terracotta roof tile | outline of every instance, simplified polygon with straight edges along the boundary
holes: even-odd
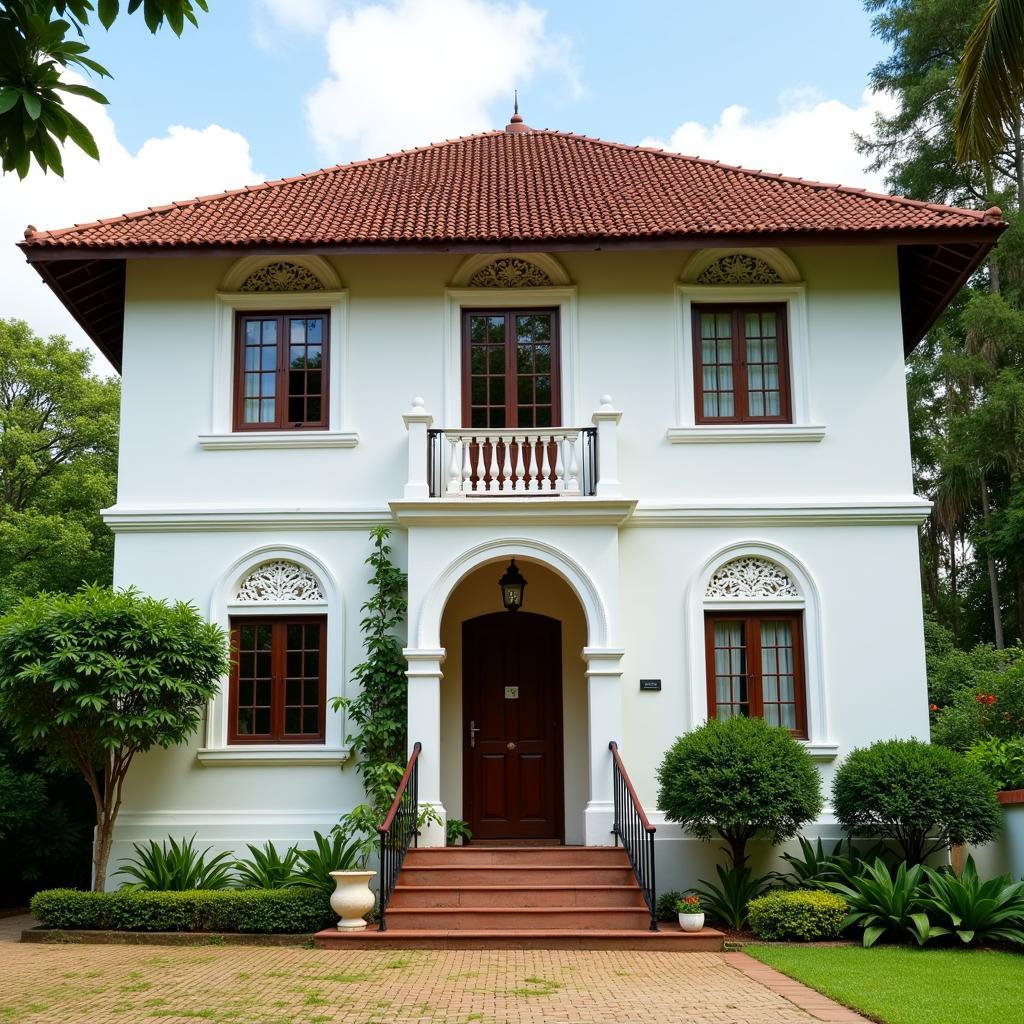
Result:
[[[145,249],[155,247],[322,246],[581,241],[798,233],[944,232],[993,226],[1000,221],[999,210],[971,211],[735,167],[716,162],[560,132],[524,130],[490,132],[288,178],[49,232],[26,232],[23,248]]]

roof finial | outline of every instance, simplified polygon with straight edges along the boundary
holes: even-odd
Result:
[[[509,123],[504,130],[508,133],[526,132],[530,131],[529,127],[523,123],[523,118],[519,115],[518,96],[517,88],[514,92],[514,111]]]

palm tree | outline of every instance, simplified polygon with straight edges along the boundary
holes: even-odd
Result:
[[[958,96],[955,129],[956,157],[962,164],[974,160],[989,168],[996,153],[1010,137],[1018,137],[1021,129],[1021,104],[1024,97],[1024,0],[990,0],[978,24],[968,39],[957,74]]]

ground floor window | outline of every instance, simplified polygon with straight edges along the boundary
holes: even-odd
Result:
[[[229,743],[286,743],[319,742],[324,741],[326,680],[326,616],[265,617],[239,616],[231,619],[232,667],[230,682]]]
[[[707,612],[705,616],[705,633],[709,716],[724,719],[739,716],[762,717],[771,724],[787,727],[796,737],[807,738],[802,625],[802,611],[744,612]]]

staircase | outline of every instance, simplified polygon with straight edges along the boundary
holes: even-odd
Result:
[[[362,932],[321,931],[315,938],[317,948],[483,948],[721,950],[724,935],[708,928],[696,933],[683,933],[674,922],[662,924],[660,931],[650,931],[650,915],[623,849],[612,847],[556,847],[478,847],[409,849],[386,915],[387,929],[383,932],[375,925]]]

